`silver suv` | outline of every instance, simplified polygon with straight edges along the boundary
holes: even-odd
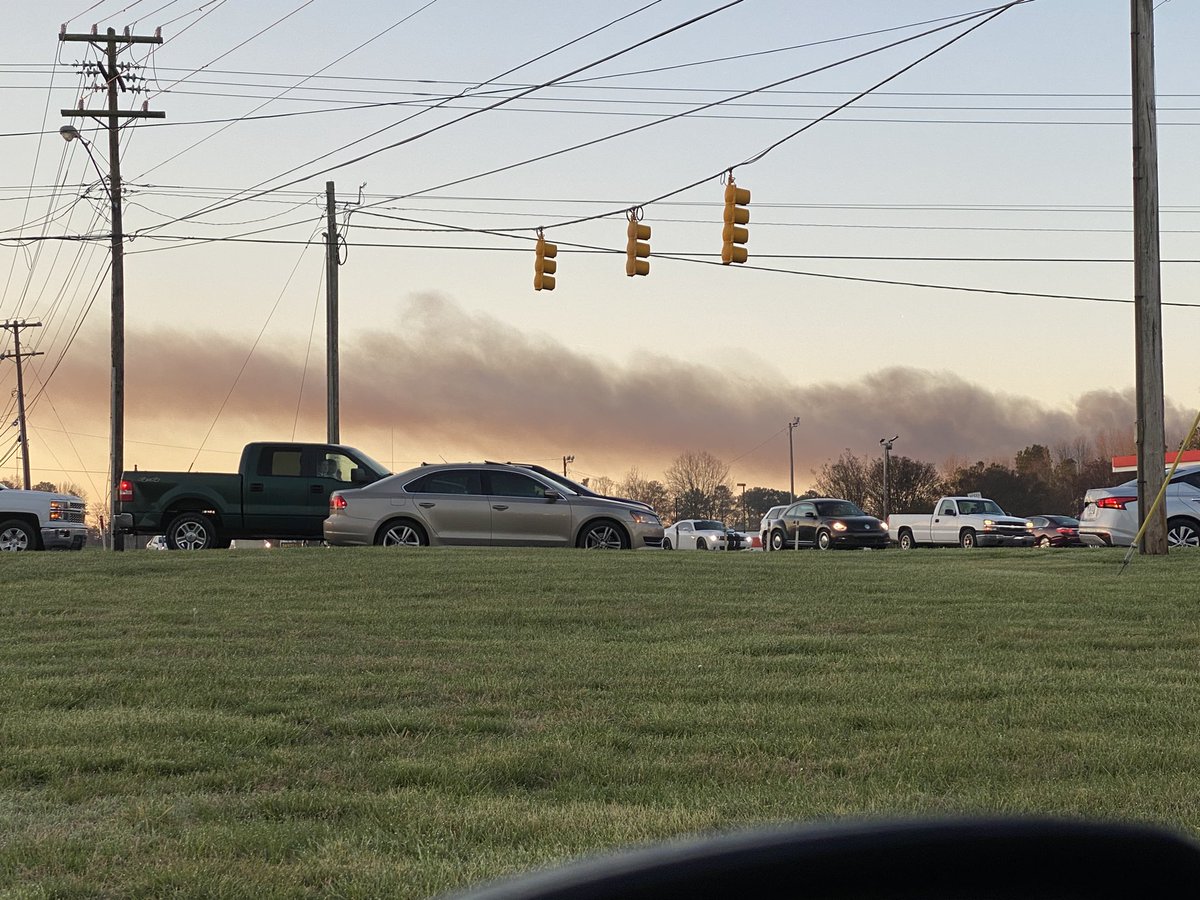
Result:
[[[1085,506],[1079,517],[1079,537],[1086,544],[1093,546],[1131,546],[1138,530],[1137,495],[1137,483],[1135,479],[1111,488],[1087,490],[1084,499]],[[1170,548],[1200,547],[1200,468],[1178,469],[1168,485],[1164,501],[1168,528],[1168,544]]]
[[[593,549],[662,548],[663,528],[659,518],[643,505],[582,495],[528,468],[500,463],[429,464],[387,477],[361,488],[336,491],[330,496],[328,517],[324,523],[324,540],[333,545],[427,546],[432,545],[565,546]]]

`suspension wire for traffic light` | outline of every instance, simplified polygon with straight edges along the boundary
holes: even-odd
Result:
[[[647,206],[693,189],[737,168],[757,161],[779,146],[827,119],[935,55],[1015,6],[1033,2],[1033,0],[1011,0],[1011,2],[982,13],[978,13],[857,55],[766,86],[755,91],[748,91],[699,107],[694,111],[699,111],[804,77],[824,71],[967,22],[974,18],[986,17],[886,78],[880,81],[746,160],[651,199],[642,201],[640,205]],[[620,209],[560,222],[544,227],[561,227],[619,215]],[[536,158],[540,160],[607,139],[603,138]],[[472,180],[468,177],[427,189],[438,190]],[[521,163],[482,174],[493,174],[527,163]],[[618,134],[624,135],[650,126],[642,125]],[[668,121],[690,114],[679,113],[661,121]],[[419,195],[426,191],[417,191],[403,196],[406,198]]]
[[[173,221],[185,221],[193,216],[215,211],[328,173],[422,138],[441,130],[550,86],[677,32],[737,5],[745,0],[728,0],[723,5],[670,27],[638,42],[541,84],[535,85],[515,95],[503,98],[486,107],[471,111],[459,117],[337,165],[320,170],[250,196],[232,199],[221,205],[206,208],[178,218]],[[302,168],[378,134],[385,128],[284,172],[239,193],[255,190],[269,181],[284,177]],[[503,74],[508,74],[529,64],[525,63]],[[407,119],[387,127],[389,128],[404,123]],[[545,58],[543,53],[538,59]]]

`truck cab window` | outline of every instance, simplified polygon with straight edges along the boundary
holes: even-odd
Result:
[[[266,448],[261,455],[259,469],[257,474],[261,476],[301,476],[301,451],[297,448],[280,448],[276,449]]]

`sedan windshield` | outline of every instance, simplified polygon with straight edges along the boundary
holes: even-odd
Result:
[[[841,517],[862,516],[866,515],[861,509],[851,502],[842,500],[820,501],[815,504],[820,515],[824,517]]]
[[[721,522],[712,520],[699,520],[694,523],[695,529],[699,531],[725,531],[725,527]]]

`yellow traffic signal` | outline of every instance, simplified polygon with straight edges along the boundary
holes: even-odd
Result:
[[[651,265],[648,259],[650,255],[650,246],[647,242],[651,235],[651,227],[640,223],[640,210],[631,210],[629,216],[629,222],[627,230],[627,253],[626,274],[631,277],[636,275],[647,276]]]
[[[555,290],[555,281],[557,246],[545,241],[540,229],[539,231],[535,249],[536,253],[535,266],[534,289],[539,291],[544,290]]]
[[[748,229],[744,227],[750,220],[749,204],[751,195],[748,189],[736,187],[731,176],[725,188],[725,196],[722,260],[722,264],[745,263],[748,257],[747,249],[743,246],[748,240]]]

